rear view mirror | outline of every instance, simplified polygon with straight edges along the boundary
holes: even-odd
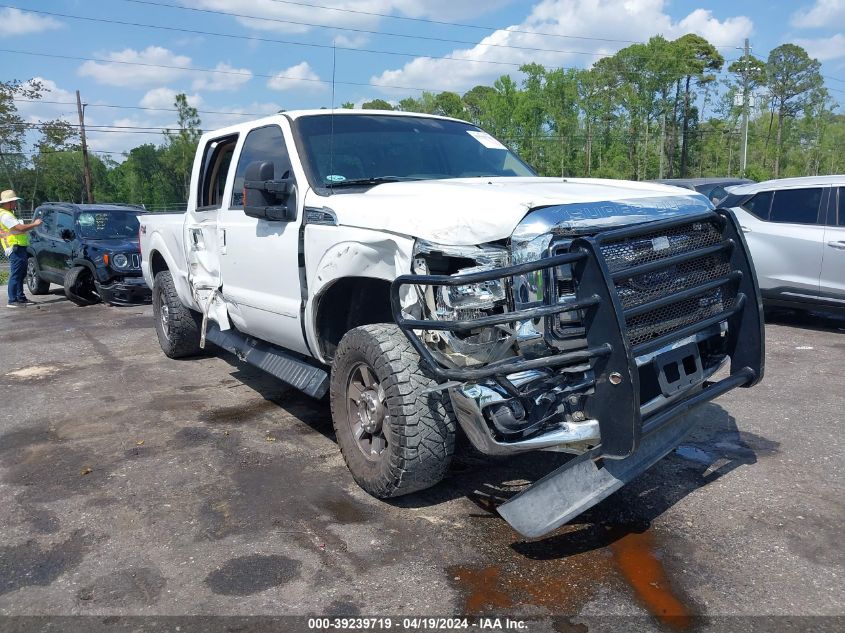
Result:
[[[254,161],[247,166],[243,188],[243,199],[244,213],[249,216],[274,221],[283,221],[288,222],[296,219],[296,208],[290,208],[287,204],[293,189],[293,181],[289,178],[275,179],[275,170],[274,163],[269,161]]]

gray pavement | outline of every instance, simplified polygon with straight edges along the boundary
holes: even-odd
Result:
[[[767,376],[759,388],[734,391],[693,413],[700,424],[680,448],[639,479],[552,535],[537,541],[523,541],[492,511],[496,504],[568,459],[548,452],[491,461],[466,452],[457,456],[448,479],[432,490],[388,503],[370,498],[352,482],[334,441],[328,408],[223,354],[182,361],[165,359],[157,344],[149,307],[75,307],[55,291],[24,310],[0,309],[0,534],[0,615],[411,615],[505,614],[536,619],[533,630],[599,631],[617,628],[602,615],[639,615],[642,630],[687,628],[687,616],[706,615],[695,627],[723,631],[717,616],[845,616],[845,447],[842,434],[845,415],[845,321],[781,313],[767,327]]]

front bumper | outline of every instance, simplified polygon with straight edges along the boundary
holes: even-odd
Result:
[[[97,286],[98,293],[104,302],[115,305],[129,305],[147,303],[151,301],[152,292],[142,277],[138,276],[136,277],[126,277],[106,283],[98,283]]]
[[[754,270],[739,225],[730,210],[722,209],[615,229],[572,240],[563,250],[552,244],[546,257],[533,262],[463,275],[405,275],[394,280],[391,295],[393,317],[435,377],[449,390],[458,421],[474,445],[484,453],[500,454],[539,449],[564,449],[569,443],[582,453],[573,465],[551,475],[570,480],[581,464],[599,459],[617,460],[624,475],[612,479],[620,485],[674,448],[683,436],[667,430],[682,413],[737,386],[750,387],[762,378],[764,367],[762,304]],[[545,288],[551,288],[559,266],[571,266],[575,292],[564,301],[546,291],[544,305],[462,321],[407,318],[401,308],[400,293],[403,286],[457,286],[536,273],[543,275]],[[442,331],[457,333],[493,326],[516,327],[543,319],[545,336],[552,339],[560,313],[577,313],[583,328],[582,345],[529,358],[518,355],[473,367],[448,366],[430,351],[420,334]],[[533,371],[543,371],[559,381],[545,383],[562,400],[579,397],[578,419],[563,415],[557,424],[512,442],[498,435],[488,410],[502,388],[516,399],[522,397],[516,379]],[[684,270],[686,285],[659,292],[651,288],[632,302],[630,281],[656,279],[661,283]],[[642,243],[654,245],[651,253],[627,265],[617,257],[620,249],[636,250]],[[677,237],[692,227],[702,235],[702,226],[712,231],[709,242],[688,239],[687,249]],[[566,520],[581,501],[553,505],[552,514]],[[715,383],[707,381],[726,360],[730,360],[730,376]],[[695,269],[699,263],[718,257],[721,263],[705,276]],[[581,490],[594,484],[582,474],[569,483]],[[606,482],[597,486],[607,493],[592,496],[591,505],[616,489]],[[533,525],[540,530],[559,522],[545,520]],[[648,449],[640,456],[637,448],[647,439]],[[719,353],[710,357],[715,345]]]

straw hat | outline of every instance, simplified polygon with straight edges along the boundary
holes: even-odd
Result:
[[[20,200],[23,198],[17,196],[15,191],[10,189],[11,190],[5,190],[0,193],[0,204],[3,204]]]

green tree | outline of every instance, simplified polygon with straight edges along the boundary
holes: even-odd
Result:
[[[806,105],[813,91],[822,87],[824,82],[820,74],[820,64],[817,60],[810,58],[804,49],[794,44],[784,44],[770,51],[766,65],[766,81],[771,99],[771,113],[777,116],[777,133],[774,166],[774,177],[778,178],[780,173],[783,142],[784,121],[788,118],[794,118]]]
[[[199,139],[202,133],[200,127],[201,121],[196,108],[189,105],[185,93],[176,94],[174,103],[177,113],[177,128],[174,132],[169,129],[165,130],[165,152],[164,161],[172,177],[182,186],[176,201],[187,201],[190,191],[190,180],[193,163]]]
[[[683,108],[682,113],[682,138],[680,176],[687,177],[689,148],[688,133],[694,110],[691,106],[691,83],[695,80],[699,87],[715,81],[717,72],[724,66],[724,57],[718,52],[716,48],[705,39],[695,34],[688,34],[679,38],[674,42],[679,50],[682,62],[685,67]]]
[[[382,110],[386,110],[390,111],[394,109],[392,105],[388,102],[382,99],[377,98],[363,103],[362,105],[362,109]]]
[[[32,79],[24,83],[19,80],[0,81],[0,160],[6,181],[10,188],[15,188],[15,172],[23,167],[26,161],[22,153],[24,148],[26,133],[30,126],[19,114],[15,103],[16,99],[36,100],[42,97],[44,90],[43,86],[40,82]]]

